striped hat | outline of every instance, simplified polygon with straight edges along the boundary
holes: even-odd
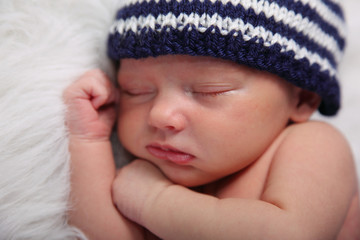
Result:
[[[337,67],[342,57],[344,50],[346,33],[344,16],[340,4],[340,0],[133,0],[117,12],[116,20],[111,28],[108,43],[108,54],[112,59],[156,57],[160,55],[177,54],[197,56],[211,56],[229,60],[255,68],[276,74],[297,86],[317,93],[323,99],[318,111],[325,115],[335,115],[340,107],[340,91],[337,79]]]

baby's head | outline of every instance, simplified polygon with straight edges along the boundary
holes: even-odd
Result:
[[[122,60],[118,80],[122,90],[118,128],[118,133],[123,145],[136,156],[153,161],[172,181],[188,186],[202,185],[233,173],[247,166],[259,157],[289,123],[306,121],[317,108],[325,115],[334,115],[339,107],[339,87],[336,78],[336,67],[344,48],[343,17],[340,9],[336,3],[313,1],[310,6],[302,3],[307,1],[273,1],[227,0],[191,0],[138,0],[119,11],[109,39],[109,55],[116,60]]]
[[[337,66],[342,57],[345,45],[345,25],[343,13],[338,0],[316,1],[302,0],[298,1],[292,0],[287,1],[279,0],[264,1],[256,0],[128,0],[131,2],[117,12],[117,20],[112,27],[109,40],[108,51],[111,58],[118,60],[126,58],[135,58],[135,59],[165,55],[177,55],[208,56],[228,60],[254,68],[274,73],[301,88],[316,92],[322,99],[319,111],[325,115],[335,115],[340,106],[340,93],[337,78]]]

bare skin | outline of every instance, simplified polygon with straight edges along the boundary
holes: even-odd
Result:
[[[69,129],[69,148],[71,155],[71,202],[72,208],[69,214],[69,223],[77,227],[84,232],[87,237],[92,240],[101,239],[143,239],[143,232],[141,228],[128,220],[118,213],[112,201],[111,188],[116,172],[111,149],[110,136],[115,120],[116,114],[114,106],[117,97],[117,93],[109,80],[100,70],[93,70],[82,76],[79,81],[70,86],[64,93],[64,98],[68,108],[66,122]]]
[[[163,239],[238,239],[240,235],[244,239],[335,239],[340,231],[339,239],[355,239],[359,231],[354,223],[359,222],[358,203],[354,197],[357,193],[356,179],[351,153],[346,142],[338,132],[327,124],[306,121],[317,106],[317,98],[268,75],[239,68],[232,64],[205,59],[196,60],[184,58],[178,59],[165,58],[147,62],[123,62],[119,74],[119,85],[126,91],[136,91],[121,95],[118,125],[119,136],[124,144],[134,155],[147,161],[137,160],[120,170],[113,185],[113,197],[117,207],[127,218],[145,227]],[[111,203],[111,184],[115,176],[109,140],[109,128],[101,134],[88,120],[81,111],[84,105],[70,106],[80,96],[71,94],[75,92],[86,92],[85,102],[99,113],[92,123],[106,122],[103,126],[113,126],[114,112],[105,110],[115,101],[112,93],[117,92],[104,79],[103,75],[92,72],[84,76],[66,91],[65,98],[70,110],[67,119],[71,135],[70,146],[73,170],[72,174],[74,211],[70,212],[71,223],[80,228],[92,239],[99,239],[106,228],[111,236],[120,236],[124,234],[122,239],[134,239],[147,238],[143,230],[120,215]],[[234,132],[244,131],[240,129],[234,130],[238,125],[237,119],[244,123],[257,123],[257,117],[268,120],[258,122],[260,137],[250,135],[242,140],[241,135],[234,137]],[[177,154],[160,159],[158,146],[154,146],[154,141],[158,143],[167,143],[161,147],[173,147],[189,154],[181,155],[185,159],[191,155],[193,160],[179,163]],[[252,101],[242,106],[256,107],[260,115],[242,114],[239,109],[224,108],[223,103],[246,101]],[[205,75],[201,61],[208,68],[224,68],[226,82],[208,81],[216,72]],[[205,133],[210,133],[222,129],[217,136],[225,137],[228,130],[230,136],[225,140],[200,141]],[[197,72],[199,76],[205,76],[207,82],[203,85],[202,78],[195,79],[195,85],[187,85],[179,89],[177,83],[184,83],[182,77],[192,80]],[[247,145],[242,152],[248,157],[236,158],[242,154],[224,149],[235,142],[242,147]],[[259,79],[256,86],[243,80],[240,85],[233,78],[234,74],[245,74],[246,79]],[[274,89],[260,94],[265,97],[250,98],[241,94],[261,91],[263,84],[269,84],[265,89]],[[224,116],[229,126],[234,116],[234,125],[228,129],[220,124],[225,121],[214,122],[219,115]],[[277,112],[276,117],[261,116],[262,106]],[[141,79],[129,89],[120,80],[125,79]],[[207,148],[189,148],[183,144],[192,142],[191,147],[205,141]],[[180,99],[185,96],[186,109],[178,109]],[[95,100],[100,95],[108,99],[97,105]],[[104,85],[107,90],[97,96],[95,89],[103,89]],[[217,116],[205,117],[216,108]],[[196,127],[197,116],[202,123]],[[180,89],[186,89],[187,93],[182,95]],[[212,154],[202,158],[210,149]],[[226,151],[228,156],[216,155]],[[171,84],[163,88],[163,84],[168,84],[170,78]],[[172,89],[171,94],[167,94],[166,89]],[[112,116],[105,121],[103,116]],[[79,131],[83,125],[89,127]],[[162,83],[161,76],[167,76]],[[98,151],[94,153],[94,143]],[[153,95],[154,86],[157,94]],[[289,121],[297,123],[289,125]],[[233,89],[240,86],[241,90]],[[135,67],[140,71],[133,71]]]

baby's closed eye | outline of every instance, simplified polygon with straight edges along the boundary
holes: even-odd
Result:
[[[121,93],[126,95],[128,96],[132,96],[132,97],[144,95],[151,94],[155,92],[153,89],[144,87],[140,87],[136,88],[121,88]]]
[[[239,89],[239,86],[236,85],[232,83],[203,83],[201,84],[197,84],[193,86],[192,85],[191,93],[200,96],[213,96],[226,95],[234,91]]]

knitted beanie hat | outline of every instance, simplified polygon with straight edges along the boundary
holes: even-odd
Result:
[[[325,115],[335,115],[340,107],[340,91],[337,79],[337,67],[344,52],[346,31],[344,16],[340,4],[340,0],[130,0],[132,1],[118,11],[115,22],[111,28],[108,43],[108,54],[112,59],[156,57],[161,55],[176,54],[198,56],[209,56],[229,60],[255,68],[276,74],[297,86],[317,93],[323,99],[318,111]]]

